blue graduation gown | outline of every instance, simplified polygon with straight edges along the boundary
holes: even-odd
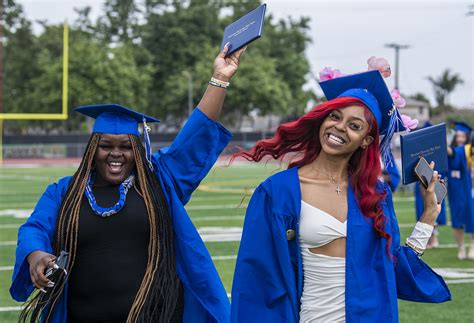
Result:
[[[390,176],[390,181],[388,184],[392,192],[396,191],[399,185],[401,178],[399,171],[395,163],[395,160],[391,152],[390,152],[392,163],[387,166],[386,169],[388,173]]]
[[[452,227],[455,228],[464,228],[465,232],[474,233],[474,218],[471,191],[471,179],[469,166],[466,157],[465,146],[452,147],[453,151],[453,155],[448,157],[449,174],[448,179],[448,196],[451,215]]]
[[[196,108],[188,121],[169,148],[163,149],[152,156],[155,173],[163,188],[173,222],[174,236],[174,244],[176,251],[176,265],[177,273],[184,287],[184,311],[183,322],[229,322],[230,304],[226,293],[210,255],[184,208],[192,193],[209,171],[232,136],[224,127],[209,118]],[[26,258],[32,251],[39,250],[52,253],[51,243],[55,229],[58,212],[71,177],[66,177],[49,186],[38,202],[32,214],[27,221],[19,230],[15,264],[10,291],[12,297],[18,301],[26,301],[34,288],[29,276],[29,265]],[[67,314],[67,285],[53,313],[52,322],[66,322]]]
[[[415,185],[415,200],[416,218],[417,222],[419,220],[422,214],[424,209],[423,200],[422,196],[421,191],[420,183],[417,181]],[[446,207],[445,203],[446,199],[444,199],[441,205],[441,210],[436,221],[437,225],[446,225]],[[443,175],[443,177],[448,177],[444,175]]]
[[[291,168],[270,177],[257,188],[248,206],[236,267],[232,291],[231,322],[298,322],[303,284],[303,271],[298,232],[301,201],[300,185],[297,168]],[[361,214],[352,190],[348,189],[348,211],[346,257],[346,322],[398,322],[397,297],[401,299],[422,302],[443,302],[452,299],[449,290],[443,279],[431,269],[409,248],[400,246],[399,230],[393,207],[390,189],[385,186],[388,195],[382,206],[387,218],[386,230],[392,235],[391,253],[397,258],[394,263],[385,252],[386,240],[375,235],[371,222]],[[287,240],[287,230],[294,230],[295,236],[292,240]]]

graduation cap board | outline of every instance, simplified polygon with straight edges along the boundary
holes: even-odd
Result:
[[[455,122],[455,127],[453,128],[457,131],[461,131],[464,132],[468,134],[472,131],[472,128],[470,126],[463,122]]]
[[[346,97],[353,97],[362,101],[370,110],[376,119],[380,134],[384,136],[387,132],[393,117],[399,117],[398,111],[395,106],[389,90],[382,76],[378,70],[373,70],[365,72],[336,78],[319,83],[327,99],[331,100],[335,98]],[[398,130],[405,130],[400,122]]]
[[[84,106],[73,109],[75,111],[92,118],[96,119],[93,129],[93,133],[104,133],[117,135],[120,134],[130,134],[139,135],[138,126],[139,123],[147,123],[160,122],[159,120],[154,118],[117,104],[103,104],[97,105]]]
[[[75,108],[74,111],[92,118],[96,120],[94,124],[92,132],[116,135],[129,134],[139,136],[138,124],[143,123],[144,127],[143,133],[145,140],[146,157],[150,167],[153,169],[151,161],[151,144],[148,132],[151,130],[147,125],[147,123],[160,122],[159,120],[128,108],[117,104],[101,104],[99,105],[92,105]]]

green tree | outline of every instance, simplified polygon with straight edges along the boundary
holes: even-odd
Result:
[[[97,25],[98,36],[101,36],[107,43],[129,43],[127,42],[137,41],[138,23],[140,15],[140,11],[135,0],[106,0],[104,4],[104,15],[99,18]]]
[[[90,6],[88,6],[81,8],[74,8],[75,12],[78,16],[74,22],[72,28],[82,32],[86,34],[93,35],[96,33],[96,29],[97,29],[95,25],[91,20],[90,16],[91,10],[92,9]]]
[[[153,74],[152,88],[150,92],[150,105],[158,109],[157,115],[183,116],[187,110],[187,87],[188,79],[186,75],[192,75],[196,80],[192,83],[197,87],[207,83],[196,84],[198,75],[195,75],[195,66],[200,60],[212,58],[210,64],[217,53],[222,33],[218,15],[221,4],[217,1],[205,2],[199,1],[148,1],[145,15],[147,24],[143,26],[141,36],[143,40],[143,45],[152,56]],[[201,94],[202,87],[195,89],[193,100],[196,104]],[[205,74],[208,78],[212,70],[210,68]]]
[[[205,87],[212,70],[212,61],[220,49],[224,27],[261,3],[258,1],[148,1],[146,9],[146,24],[142,33],[143,44],[153,56],[153,87],[151,91],[150,104],[160,108],[160,115],[187,116],[188,77],[192,74],[193,84],[193,100],[196,104]],[[309,71],[309,64],[303,53],[309,40],[306,34],[309,20],[272,22],[272,17],[268,17],[265,23],[264,36],[256,42],[251,44],[243,57],[238,75],[234,78],[225,103],[224,116],[229,122],[237,125],[242,116],[256,109],[260,114],[277,113],[282,115],[303,111],[311,94],[303,90],[302,86]]]
[[[30,93],[33,87],[32,80],[38,75],[39,71],[37,60],[38,58],[38,45],[34,35],[33,36],[31,22],[27,20],[24,14],[22,6],[12,0],[8,0],[4,2],[4,8],[0,23],[3,25],[5,34],[4,49],[4,111],[10,113],[16,112],[23,113],[34,111],[35,102]]]
[[[446,69],[439,77],[435,78],[431,77],[431,76],[427,78],[433,86],[435,93],[435,97],[438,106],[437,109],[440,109],[441,112],[451,111],[453,109],[449,102],[449,96],[454,90],[458,85],[464,83],[464,82],[458,73],[451,73],[450,69]]]
[[[408,97],[415,100],[428,103],[431,106],[430,100],[428,98],[425,94],[419,92],[414,94]]]
[[[149,0],[142,2],[127,0],[106,0],[104,7],[104,14],[95,21],[90,20],[90,7],[76,9],[77,18],[70,27],[69,56],[69,107],[87,104],[114,102],[130,106],[161,118],[174,117],[182,120],[187,117],[189,84],[192,78],[192,101],[196,104],[205,88],[212,71],[212,62],[219,50],[224,27],[261,3],[256,0],[249,1]],[[296,21],[290,19],[275,21],[269,15],[265,22],[264,36],[256,42],[251,44],[242,59],[242,64],[237,77],[233,79],[225,105],[224,118],[230,124],[238,125],[243,116],[253,111],[263,114],[301,114],[313,93],[303,90],[309,70],[309,64],[304,53],[309,40],[308,34],[308,19],[304,18]],[[21,9],[13,0],[3,0],[9,3],[8,17],[2,19],[8,22],[7,48],[9,81],[8,85],[12,112],[58,112],[61,106],[62,72],[62,26],[43,23],[41,33],[35,37],[31,30],[31,23],[26,20]],[[77,129],[77,116],[71,114],[67,123],[52,121],[42,124],[51,127],[64,127],[68,129]]]

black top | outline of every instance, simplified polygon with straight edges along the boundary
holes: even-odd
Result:
[[[93,213],[88,201],[85,195],[82,200],[79,218],[78,248],[74,265],[69,277],[68,296],[68,322],[125,322],[132,304],[145,273],[148,255],[149,229],[148,217],[145,204],[141,196],[132,187],[127,194],[125,206],[116,214],[103,218]],[[101,206],[108,207],[114,205],[119,199],[119,186],[108,186],[106,187],[92,187],[97,203]],[[180,295],[173,318],[178,322],[182,321],[183,307],[183,294],[180,286]]]

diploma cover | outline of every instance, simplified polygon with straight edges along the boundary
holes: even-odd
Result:
[[[223,49],[225,44],[229,41],[229,49],[226,55],[228,56],[237,50],[251,42],[261,37],[263,30],[264,20],[266,8],[266,4],[262,4],[262,5],[251,11],[236,21],[226,27],[224,31],[224,34],[221,46],[221,50]]]
[[[445,122],[440,124],[425,128],[419,129],[400,136],[401,148],[402,170],[402,177],[404,185],[417,181],[417,178],[414,172],[415,167],[418,162],[420,157],[424,157],[428,162],[435,161],[435,169],[440,173],[446,172],[448,169],[447,153],[446,130]]]

